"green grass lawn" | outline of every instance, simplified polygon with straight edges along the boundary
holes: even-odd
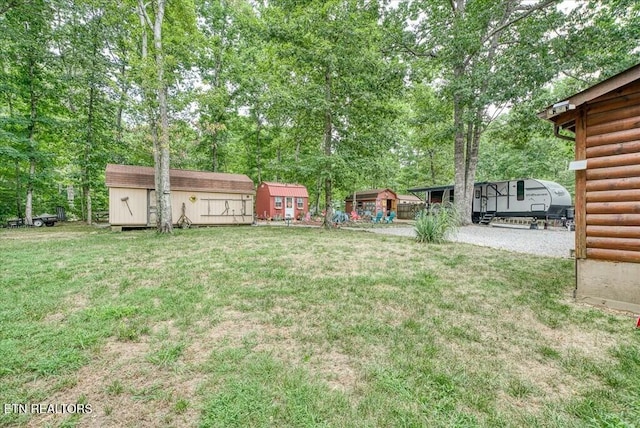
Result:
[[[464,426],[632,427],[640,421],[640,335],[631,316],[575,304],[571,298],[574,279],[573,261],[529,256],[462,244],[422,245],[410,239],[356,231],[290,227],[237,227],[179,230],[172,236],[160,236],[152,231],[112,232],[84,227],[62,226],[47,229],[0,230],[0,385],[0,426],[200,426],[204,427],[291,426],[374,427]],[[91,406],[91,414],[21,414],[6,408],[11,403],[79,403]]]

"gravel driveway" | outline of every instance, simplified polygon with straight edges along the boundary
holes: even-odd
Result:
[[[502,249],[509,251],[552,257],[570,258],[570,250],[574,248],[575,232],[570,232],[565,229],[551,230],[531,230],[527,228],[512,226],[483,226],[471,225],[460,228],[450,240],[460,242]],[[413,227],[398,227],[396,228],[380,228],[364,229],[375,233],[414,237],[415,233]]]

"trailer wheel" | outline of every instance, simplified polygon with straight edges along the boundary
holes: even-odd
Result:
[[[42,227],[44,223],[42,219],[34,219],[33,222],[33,226],[36,227]]]
[[[46,225],[44,226],[48,227],[52,227],[56,224],[53,222],[48,222],[44,224]]]

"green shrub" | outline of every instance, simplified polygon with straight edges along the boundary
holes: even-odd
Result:
[[[444,204],[433,204],[427,209],[417,214],[415,223],[416,237],[418,242],[426,243],[442,243],[449,233],[455,232],[458,224],[458,215],[453,205],[448,203]]]

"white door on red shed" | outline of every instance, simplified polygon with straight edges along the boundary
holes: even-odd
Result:
[[[294,218],[294,198],[292,197],[286,197],[285,200],[285,218]]]

